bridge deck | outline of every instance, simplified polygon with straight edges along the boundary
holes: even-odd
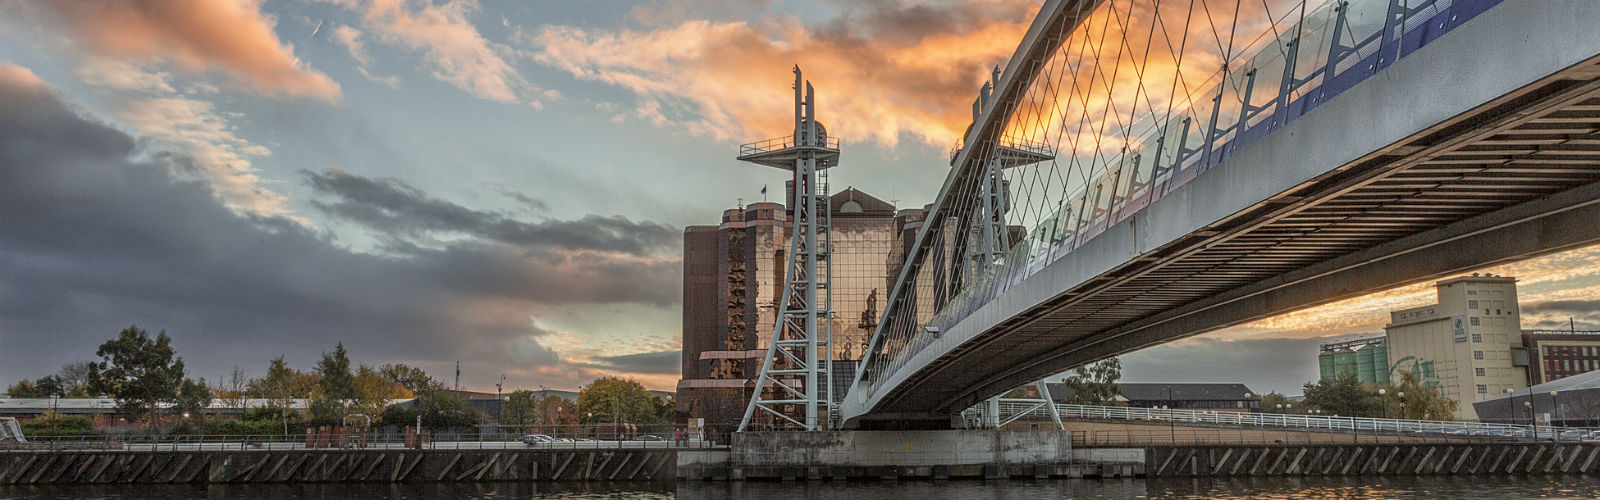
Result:
[[[1600,4],[1558,1],[1536,10],[1507,5],[1489,11],[1247,149],[1020,283],[972,314],[888,378],[874,395],[851,394],[846,416],[891,419],[952,412],[1007,389],[1094,360],[1252,320],[1486,266],[1592,244],[1600,238],[1600,131],[1600,35],[1583,26],[1600,15]]]

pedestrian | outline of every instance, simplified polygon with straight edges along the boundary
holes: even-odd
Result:
[[[676,428],[674,434],[674,439],[675,443],[679,446],[683,445],[684,438],[684,434],[682,428]]]

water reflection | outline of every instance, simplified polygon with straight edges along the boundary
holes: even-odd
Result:
[[[797,500],[801,499],[920,500],[1029,500],[1042,498],[1175,500],[1179,499],[1348,500],[1431,499],[1490,500],[1513,499],[1600,499],[1600,476],[1471,477],[1467,476],[1411,477],[1334,477],[1117,480],[830,482],[717,482],[574,484],[517,483],[437,484],[282,484],[248,485],[107,485],[0,487],[0,499],[171,499],[175,500],[318,499],[376,500],[383,499],[612,499],[620,500],[707,499]]]
[[[1199,499],[1324,500],[1450,499],[1471,500],[1530,499],[1600,499],[1600,478],[1585,476],[1480,477],[1454,476],[1450,477],[1343,477],[1105,480],[899,482],[895,483],[864,482],[860,483],[683,483],[677,487],[677,498],[714,500],[729,499],[787,500],[813,499],[910,500],[1028,500],[1046,498],[1081,499],[1137,499],[1156,500]]]

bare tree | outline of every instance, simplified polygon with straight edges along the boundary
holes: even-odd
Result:
[[[242,409],[246,399],[245,393],[249,380],[244,371],[235,365],[225,383],[227,387],[227,392],[230,404],[234,408],[238,408]]]
[[[57,376],[62,389],[68,396],[83,397],[89,396],[87,389],[91,372],[92,361],[82,360],[64,364]]]

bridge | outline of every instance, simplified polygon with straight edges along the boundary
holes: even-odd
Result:
[[[1194,2],[1169,0],[1047,0],[1011,59],[980,92],[967,133],[894,287],[849,391],[839,403],[840,417],[856,428],[947,428],[964,408],[1013,388],[1100,359],[1266,317],[1487,266],[1600,243],[1600,74],[1600,3],[1573,0],[1532,3],[1510,0],[1250,0]]]

